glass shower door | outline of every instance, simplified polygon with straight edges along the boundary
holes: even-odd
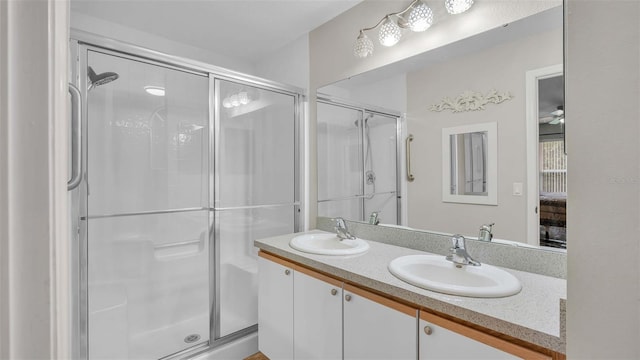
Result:
[[[158,359],[210,341],[210,255],[208,198],[209,130],[209,93],[208,76],[176,70],[120,56],[89,50],[87,57],[87,200],[87,220],[88,234],[86,243],[88,300],[88,359]]]
[[[352,220],[367,221],[372,213],[377,212],[380,223],[398,224],[398,166],[397,162],[398,150],[398,117],[331,102],[318,102],[317,110],[318,156],[318,215],[328,217],[341,217]]]
[[[319,102],[317,106],[318,160],[318,216],[339,217],[354,220],[362,220],[364,216],[363,211],[363,191],[362,176],[363,172],[362,133],[361,127],[362,117],[361,110]]]
[[[245,84],[222,80],[215,80],[216,104],[216,183],[213,213],[215,217],[216,288],[215,329],[216,339],[250,330],[257,324],[257,250],[252,243],[256,239],[296,232],[299,207],[298,190],[297,119],[296,112],[297,100],[294,95],[263,89]]]
[[[397,124],[398,118],[375,113],[366,113],[364,123],[364,185],[365,193],[364,208],[365,218],[373,212],[378,213],[378,222],[389,224],[398,224],[397,160]]]

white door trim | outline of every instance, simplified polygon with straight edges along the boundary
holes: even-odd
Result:
[[[539,127],[538,100],[538,81],[542,79],[558,76],[563,74],[563,64],[558,64],[542,68],[531,70],[526,72],[526,114],[527,180],[527,243],[538,246],[539,244],[539,212],[535,209],[539,209],[538,156]]]

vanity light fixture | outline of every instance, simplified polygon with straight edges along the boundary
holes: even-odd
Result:
[[[229,96],[223,99],[222,104],[224,108],[231,108],[249,104],[251,101],[251,99],[246,91],[241,91],[237,93]]]
[[[473,5],[474,1],[472,0],[445,0],[445,7],[448,13],[451,14],[455,15],[456,14],[460,14],[466,11]]]
[[[378,39],[381,45],[386,46],[392,46],[399,42],[402,35],[402,29],[409,29],[415,32],[419,32],[424,31],[430,27],[433,22],[433,11],[426,4],[423,0],[414,0],[402,11],[385,15],[377,24],[372,27],[361,29],[354,45],[354,55],[361,58],[365,58],[372,55],[374,47],[373,42],[364,32],[372,30],[380,27]]]

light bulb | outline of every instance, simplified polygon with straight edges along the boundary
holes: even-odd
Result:
[[[236,95],[232,95],[230,98],[230,102],[233,107],[236,107],[240,105],[240,102],[238,98],[238,97],[237,93]]]
[[[392,21],[387,17],[381,26],[379,32],[379,42],[384,46],[392,46],[396,44],[400,39],[402,35],[400,27],[396,23]]]
[[[473,4],[473,0],[445,0],[445,6],[449,14],[459,14],[464,12],[468,10]]]
[[[148,94],[156,96],[165,96],[165,89],[164,87],[156,86],[144,86],[144,89]]]
[[[423,1],[418,1],[413,7],[409,15],[408,20],[408,24],[411,30],[415,32],[421,32],[426,30],[432,25],[433,21],[433,12],[431,8],[426,5]]]
[[[229,98],[228,97],[223,100],[222,104],[224,108],[230,108],[234,106],[231,103]]]
[[[250,101],[248,94],[246,91],[242,91],[238,93],[238,97],[240,104],[245,105],[249,103]]]
[[[373,54],[374,45],[370,38],[365,34],[361,31],[354,44],[354,55],[360,58],[365,58]]]

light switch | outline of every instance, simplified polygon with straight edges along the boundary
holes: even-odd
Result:
[[[513,183],[513,195],[516,196],[521,196],[523,191],[523,184],[521,183]]]

